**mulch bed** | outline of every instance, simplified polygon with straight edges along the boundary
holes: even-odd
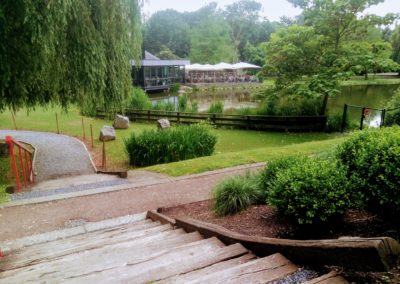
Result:
[[[208,200],[167,208],[161,208],[161,213],[172,218],[183,217],[190,217],[204,222],[216,224],[232,231],[246,235],[258,236],[275,238],[302,239],[333,239],[345,236],[360,237],[368,237],[387,236],[399,240],[400,232],[399,220],[382,220],[377,216],[366,211],[360,210],[348,210],[343,219],[329,224],[329,226],[317,226],[300,228],[292,221],[278,214],[277,210],[270,206],[266,205],[255,205],[237,214],[223,217],[216,216],[212,210],[212,201]],[[363,272],[351,271],[338,267],[328,267],[326,271],[333,269],[338,270],[346,279],[352,283],[400,283],[400,265],[387,272]]]
[[[343,220],[338,220],[325,225],[299,227],[293,221],[278,214],[277,210],[270,206],[266,205],[254,205],[247,209],[234,215],[222,217],[216,216],[212,210],[212,201],[208,200],[169,208],[162,208],[160,212],[172,218],[187,216],[202,221],[219,225],[230,230],[241,234],[275,238],[302,239],[333,239],[345,236],[360,237],[367,237],[388,236],[399,240],[399,235],[398,224],[386,221],[371,213],[363,210],[348,210]]]

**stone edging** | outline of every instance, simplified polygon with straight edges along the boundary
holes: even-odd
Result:
[[[391,238],[386,237],[370,238],[364,238],[352,237],[327,240],[295,240],[268,238],[264,237],[248,236],[233,232],[220,226],[203,222],[190,218],[178,218],[175,220],[154,211],[149,211],[147,215],[148,218],[162,222],[170,223],[189,232],[197,231],[207,238],[216,236],[227,245],[239,242],[258,256],[266,256],[277,252],[281,253],[296,263],[316,266],[329,265],[341,266],[362,271],[384,271],[389,269],[395,265],[400,253],[400,246],[398,242]]]

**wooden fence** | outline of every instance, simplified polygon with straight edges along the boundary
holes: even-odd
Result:
[[[289,131],[323,131],[326,125],[327,117],[325,116],[274,116],[252,115],[230,115],[222,114],[200,113],[192,113],[171,111],[149,110],[140,110],[126,109],[125,114],[132,121],[145,121],[149,122],[156,121],[160,119],[168,119],[171,123],[184,124],[198,123],[201,121],[209,121],[218,126],[220,126],[247,129],[264,130]],[[116,112],[106,112],[101,110],[97,110],[97,117],[102,118],[113,118]]]

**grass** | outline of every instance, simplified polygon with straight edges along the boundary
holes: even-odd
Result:
[[[337,135],[322,133],[287,133],[221,129],[216,129],[212,131],[217,135],[218,139],[214,155],[208,157],[146,168],[148,170],[167,173],[175,176],[196,173],[249,163],[265,161],[282,153],[288,153],[302,151],[313,153],[319,149],[318,142],[307,143],[296,146],[291,145],[313,141],[321,141],[321,151],[335,143]],[[82,117],[74,106],[66,113],[57,107],[39,108],[33,111],[20,110],[16,115],[16,122],[18,129],[52,132],[57,132],[55,113],[58,113],[60,133],[81,138],[83,137],[82,124]],[[140,133],[146,129],[156,129],[155,123],[132,123],[128,130],[116,130],[117,139],[106,143],[107,161],[108,168],[128,168],[128,158],[124,149],[124,139],[129,137],[131,132]],[[101,142],[97,139],[102,125],[111,125],[112,121],[84,117],[86,140],[90,139],[90,129],[88,125],[92,124],[94,136],[94,145],[96,149],[101,149]],[[8,111],[0,114],[0,129],[14,129],[11,115]]]
[[[5,190],[7,189],[5,188],[9,185],[8,174],[7,175],[9,168],[9,162],[7,157],[0,157],[0,204],[8,201],[8,195]]]
[[[342,82],[341,86],[346,86],[365,85],[383,85],[400,84],[400,78],[373,78],[372,74],[369,79],[365,80],[363,76],[353,77],[346,81]]]
[[[179,176],[187,174],[194,174],[212,170],[219,169],[246,164],[267,161],[271,159],[295,154],[318,155],[326,155],[335,149],[338,144],[344,140],[344,136],[338,136],[328,140],[307,142],[283,146],[278,145],[258,148],[250,150],[246,150],[235,152],[221,152],[211,156],[194,159],[144,168],[146,170],[167,174],[173,176]]]

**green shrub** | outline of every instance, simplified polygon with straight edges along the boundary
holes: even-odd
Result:
[[[276,179],[277,173],[281,172],[297,163],[302,163],[308,157],[297,155],[290,156],[284,157],[274,159],[268,162],[265,168],[261,171],[260,176],[260,183],[261,189],[264,195],[264,200],[266,200],[269,191],[271,187],[274,183]]]
[[[208,112],[212,114],[222,114],[224,109],[224,103],[221,101],[216,101],[218,102],[213,102],[210,106]]]
[[[131,92],[130,99],[129,107],[134,109],[137,110],[141,110],[150,109],[151,107],[151,102],[149,98],[143,90],[139,88],[137,88],[133,87]]]
[[[257,109],[248,107],[244,107],[242,108],[241,108],[236,112],[240,115],[246,116],[249,115],[254,115],[256,114],[256,110]]]
[[[194,124],[187,126],[182,126],[162,131],[145,131],[139,135],[132,134],[128,139],[124,140],[125,148],[131,166],[147,166],[195,158],[203,156],[207,156],[212,154],[217,140],[216,136],[210,132],[210,126],[203,124]]]
[[[293,218],[301,225],[306,224],[324,223],[342,215],[348,206],[347,195],[347,182],[344,168],[337,163],[314,158],[300,160],[302,162],[297,162],[285,169],[276,173],[276,180],[271,184],[268,194],[268,203],[276,206],[278,210],[288,217]]]
[[[183,112],[185,112],[187,110],[188,104],[188,98],[186,94],[179,96],[178,99],[178,111]]]
[[[223,216],[237,213],[253,204],[257,203],[261,200],[260,196],[261,194],[259,186],[259,175],[247,173],[244,175],[235,176],[233,177],[219,182],[213,190],[212,193],[214,201],[214,212],[218,215]]]
[[[175,104],[171,102],[163,101],[157,101],[152,107],[153,110],[170,111],[175,111]]]
[[[400,125],[400,88],[398,88],[394,93],[394,94],[390,101],[386,104],[385,109],[389,110],[386,114],[385,120],[385,124],[386,126],[390,126],[395,124]]]
[[[169,89],[170,92],[173,93],[177,93],[180,89],[180,84],[178,83],[174,83],[176,84],[172,84]]]
[[[198,113],[198,102],[196,101],[192,101],[191,103],[191,107],[190,112],[193,113]]]
[[[350,180],[350,188],[354,202],[360,206],[367,207],[369,210],[382,213],[396,214],[400,213],[400,127],[394,126],[390,128],[376,129],[370,129],[360,132],[356,132],[339,146],[337,152],[337,157],[347,169],[347,174]]]
[[[326,128],[326,132],[331,133],[336,132],[340,132],[342,127],[342,122],[343,114],[339,113],[335,113],[328,115],[328,116]],[[345,129],[348,129],[350,122],[348,116],[346,118]]]

